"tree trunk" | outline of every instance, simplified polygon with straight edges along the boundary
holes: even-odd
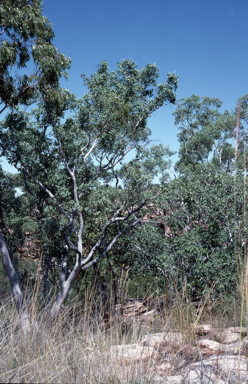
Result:
[[[20,287],[18,278],[16,273],[12,265],[11,260],[9,254],[7,245],[0,231],[0,249],[2,253],[4,267],[9,279],[11,286],[12,292],[14,296],[16,307],[21,317],[21,323],[24,334],[28,334],[27,333],[30,327],[28,316],[24,303],[23,295]]]
[[[63,278],[62,277],[60,288],[55,300],[52,306],[50,313],[52,319],[56,317],[59,313],[61,307],[69,292],[71,287],[75,281],[79,274],[81,270],[81,264],[77,262],[73,269],[68,278],[65,282]],[[63,269],[64,267],[62,263],[62,268],[61,272],[63,275]]]

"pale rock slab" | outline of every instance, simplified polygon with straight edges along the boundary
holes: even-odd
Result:
[[[200,367],[193,370],[190,370],[184,379],[187,384],[213,384],[211,383],[225,384],[225,382],[218,378],[210,367],[207,369]]]
[[[156,373],[159,375],[164,375],[172,372],[174,368],[170,363],[164,363],[156,367]]]
[[[240,339],[240,335],[238,333],[234,333],[230,331],[226,330],[221,334],[223,335],[221,335],[223,339],[222,342],[224,344],[228,344],[236,342]]]
[[[221,351],[223,348],[221,344],[215,341],[206,339],[201,340],[197,341],[197,345],[201,348],[207,348],[213,351]]]
[[[226,331],[230,331],[229,332],[241,334],[241,336],[246,336],[247,334],[247,329],[244,327],[230,327],[226,329]]]
[[[196,334],[196,335],[200,336],[202,335],[206,335],[210,333],[212,328],[210,324],[201,324],[203,325],[198,325],[194,327]]]
[[[127,363],[131,363],[143,360],[147,360],[150,359],[153,354],[155,354],[156,350],[152,347],[148,346],[143,346],[136,344],[131,344],[129,345],[121,345],[111,346],[109,350],[109,358],[112,360],[116,361],[121,360],[125,360]]]
[[[226,383],[233,384],[238,382],[238,371],[240,366],[240,376],[241,384],[248,384],[248,379],[247,362],[245,356],[230,356],[212,356],[206,359],[201,362],[195,363],[190,365],[187,369],[185,378],[190,378],[196,381],[189,381],[190,384],[195,384]],[[196,374],[202,378],[202,382],[197,380]],[[191,372],[195,372],[194,374]],[[212,380],[211,382],[210,377]]]
[[[152,379],[153,381],[151,382],[156,382],[158,384],[184,384],[183,377],[184,376],[165,376],[167,377],[159,376],[153,376]]]
[[[167,379],[166,377],[164,383],[167,384],[183,384],[183,376],[167,376]]]
[[[156,348],[162,343],[163,343],[167,345],[180,345],[183,341],[182,335],[181,333],[173,332],[168,332],[166,333],[162,333],[150,334],[143,336],[142,341],[141,339],[141,344],[144,345]]]

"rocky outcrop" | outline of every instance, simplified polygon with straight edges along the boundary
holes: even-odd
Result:
[[[195,343],[187,344],[183,334],[176,332],[166,332],[162,333],[148,334],[142,337],[140,342],[136,344],[111,346],[108,352],[109,360],[113,362],[122,361],[129,365],[140,363],[150,365],[152,374],[151,383],[170,384],[209,384],[213,383],[226,384],[248,384],[248,356],[247,351],[248,343],[245,328],[234,327],[225,329],[217,329],[213,328],[209,325],[200,325],[194,328],[197,336]],[[219,341],[213,340],[217,337]]]
[[[140,342],[136,344],[111,346],[108,351],[108,360],[113,364],[122,362],[128,367],[139,364],[149,367],[148,372],[152,372],[151,383],[170,384],[209,384],[213,383],[226,384],[248,384],[248,344],[247,331],[245,327],[231,327],[224,329],[214,328],[209,324],[192,325],[190,334],[195,336],[194,341],[189,341],[187,333],[173,332],[166,331],[162,333],[149,333],[141,337]],[[164,306],[160,299],[156,299],[155,305],[147,300],[142,302],[138,300],[131,300],[122,305],[116,306],[116,314],[108,320],[109,327],[113,321],[121,324],[123,330],[133,326],[134,324],[143,326],[155,322]]]

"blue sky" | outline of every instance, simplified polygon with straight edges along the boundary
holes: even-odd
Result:
[[[248,92],[248,0],[125,0],[93,0],[89,1],[69,0],[44,0],[44,13],[53,25],[55,36],[54,42],[60,51],[72,59],[72,65],[69,74],[69,81],[62,81],[62,85],[80,97],[86,92],[79,74],[83,72],[89,75],[96,71],[98,63],[103,60],[107,60],[111,70],[116,70],[116,63],[122,59],[133,59],[140,68],[149,63],[156,63],[160,69],[160,81],[163,82],[166,78],[167,71],[174,72],[179,75],[178,99],[188,97],[194,93],[200,96],[219,97],[223,102],[223,109],[233,109],[238,98]],[[152,138],[161,142],[174,150],[178,150],[177,133],[172,114],[175,108],[171,106],[167,106],[158,111],[153,118],[148,121],[153,133]]]

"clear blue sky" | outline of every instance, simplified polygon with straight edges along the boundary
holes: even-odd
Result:
[[[248,92],[248,0],[121,0],[93,0],[89,1],[71,0],[44,0],[44,13],[53,25],[55,36],[54,42],[60,51],[72,59],[72,65],[69,74],[70,80],[61,84],[80,97],[86,92],[79,74],[83,72],[89,75],[96,71],[98,63],[103,60],[107,60],[112,70],[116,70],[116,63],[122,59],[133,59],[140,68],[149,63],[156,63],[160,69],[160,82],[165,81],[167,71],[174,72],[179,75],[178,100],[189,96],[194,93],[200,96],[219,97],[223,102],[223,109],[233,109],[238,98]],[[154,140],[158,139],[165,145],[169,145],[172,150],[178,150],[177,133],[172,114],[174,107],[168,106],[158,111],[154,117],[149,120],[149,125],[152,130]]]

